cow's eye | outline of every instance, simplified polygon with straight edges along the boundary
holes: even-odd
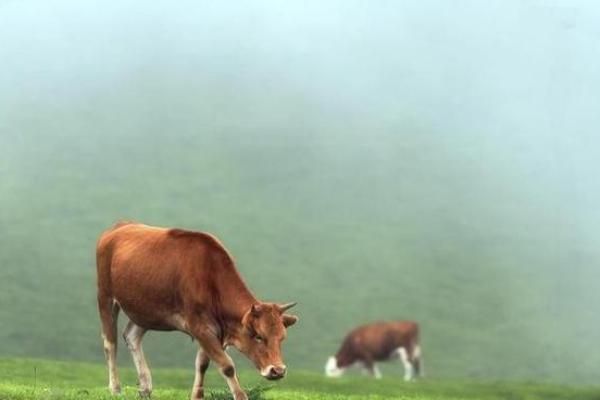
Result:
[[[264,341],[263,337],[262,337],[258,335],[257,334],[254,338],[257,342],[262,343]]]

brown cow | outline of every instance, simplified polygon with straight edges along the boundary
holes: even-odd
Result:
[[[381,374],[375,362],[386,361],[396,358],[400,358],[404,366],[405,372],[404,379],[407,381],[412,379],[414,374],[419,377],[423,375],[421,352],[419,340],[419,327],[416,322],[408,321],[394,321],[392,322],[382,322],[361,326],[350,332],[346,337],[336,355],[329,358],[325,368],[326,375],[330,377],[340,377],[346,369],[356,363],[362,364],[366,371],[376,378],[380,378]]]
[[[233,259],[218,239],[207,233],[154,227],[136,223],[120,222],[100,236],[97,246],[98,301],[104,345],[109,371],[109,387],[113,394],[121,392],[116,363],[117,321],[119,311],[123,310],[130,320],[123,335],[132,354],[139,378],[139,391],[142,396],[149,396],[152,390],[151,375],[141,347],[142,336],[149,330],[184,332],[197,340],[199,346],[196,358],[196,373],[191,399],[202,399],[205,373],[211,359],[217,364],[236,400],[246,400],[247,396],[239,384],[232,360],[224,350],[228,346],[233,346],[250,359],[265,378],[273,380],[284,377],[286,370],[281,353],[281,343],[286,337],[286,328],[297,322],[298,317],[283,313],[295,304],[278,305],[257,300],[245,284],[235,267]]]

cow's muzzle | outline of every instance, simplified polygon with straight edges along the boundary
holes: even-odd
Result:
[[[277,380],[281,379],[285,376],[286,372],[286,365],[278,366],[269,365],[269,366],[265,368],[261,371],[261,375],[265,378],[269,380]]]

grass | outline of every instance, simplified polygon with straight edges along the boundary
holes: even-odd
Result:
[[[339,379],[328,379],[318,374],[293,370],[285,380],[275,384],[262,382],[254,371],[241,371],[240,381],[247,389],[250,400],[291,399],[298,400],[379,399],[420,400],[595,400],[600,399],[600,388],[580,388],[548,384],[444,380],[423,380],[418,382],[406,383],[391,375],[379,381],[360,376],[349,376]],[[114,399],[105,387],[106,373],[104,366],[95,364],[27,359],[0,359],[0,400],[93,400]],[[193,376],[193,370],[167,369],[153,369],[154,386],[153,399],[183,400],[188,398]],[[221,379],[214,370],[209,372],[207,380],[207,399],[216,400],[232,399]],[[138,399],[134,370],[123,368],[120,375],[125,388],[119,399]]]

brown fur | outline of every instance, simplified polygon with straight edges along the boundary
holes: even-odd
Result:
[[[365,366],[370,367],[376,362],[389,360],[395,357],[397,348],[403,347],[407,352],[409,360],[414,366],[418,375],[418,354],[415,354],[415,350],[419,343],[419,327],[416,322],[408,321],[393,321],[391,322],[379,322],[358,327],[351,331],[345,338],[341,346],[336,355],[338,367],[343,368],[347,367],[357,362],[363,363]]]
[[[278,304],[260,302],[249,290],[235,267],[233,258],[217,238],[207,233],[154,227],[131,222],[119,222],[100,236],[97,245],[98,300],[103,332],[110,343],[116,343],[116,314],[120,307],[133,323],[146,330],[182,331],[196,338],[209,359],[213,359],[227,375],[234,370],[230,359],[223,351],[224,346],[233,345],[252,360],[259,369],[263,369],[269,365],[282,366],[280,346],[287,328],[298,320],[295,316],[285,315]],[[256,335],[268,339],[260,343],[255,339]],[[240,391],[236,398],[244,398],[244,393]]]

